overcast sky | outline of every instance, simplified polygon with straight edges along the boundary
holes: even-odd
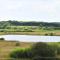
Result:
[[[3,20],[13,20],[26,21],[42,21],[55,22],[60,22],[60,0],[0,0],[0,21]]]

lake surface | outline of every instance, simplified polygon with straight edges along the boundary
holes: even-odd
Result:
[[[15,41],[28,42],[60,42],[60,36],[39,36],[33,35],[35,36],[31,35],[0,35],[0,38],[5,38],[5,40],[10,41]]]

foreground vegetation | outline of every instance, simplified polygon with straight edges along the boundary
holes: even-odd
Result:
[[[18,48],[20,49],[15,49],[10,53],[10,57],[14,58],[15,59],[25,59],[38,60],[60,60],[60,52],[59,54],[60,50],[60,46],[58,44],[60,43],[53,43],[53,45],[49,45],[52,43],[44,43],[40,42],[35,44],[31,47],[33,48],[24,49]],[[54,44],[55,44],[55,45],[54,46]]]
[[[55,23],[41,22],[26,22],[12,21],[1,21],[0,24],[0,35],[5,34],[20,34],[27,35],[25,34],[29,35],[55,35],[60,36],[60,23],[55,22]],[[51,33],[52,33],[53,34],[51,34]]]
[[[0,41],[0,60],[9,60],[13,58],[10,58],[10,54],[14,49],[23,48],[21,49],[25,48],[29,48],[33,45],[31,44],[35,44],[33,43],[22,42],[14,41],[7,41],[3,40],[5,41],[1,40]]]
[[[11,41],[2,41],[1,39],[0,44],[0,56],[1,60],[60,60],[60,42],[56,42],[42,43],[43,42],[35,43],[31,42],[29,43],[25,42]]]

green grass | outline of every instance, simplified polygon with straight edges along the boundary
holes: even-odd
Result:
[[[33,27],[35,26],[10,26],[10,28],[8,28],[0,29],[0,35],[10,34],[14,34],[25,35],[43,35],[47,34],[50,35],[48,34],[53,33],[53,35],[60,36],[60,30],[56,29],[58,30],[53,29],[49,29],[48,31],[48,29],[40,28],[37,26]]]

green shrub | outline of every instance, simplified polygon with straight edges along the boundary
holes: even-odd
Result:
[[[48,44],[46,43],[45,43],[40,42],[35,44],[31,47],[33,48],[20,49],[22,48],[16,49],[14,49],[10,54],[11,59],[12,58],[21,59],[21,58],[25,59],[28,58],[26,59],[39,60],[57,60],[55,59],[59,60],[57,58],[53,58],[57,56],[57,46]],[[46,59],[46,57],[47,57],[47,58]]]
[[[54,34],[55,33],[50,33],[50,36],[53,36]]]
[[[35,44],[32,49],[33,49],[32,54],[33,52],[33,57],[37,57],[32,59],[35,60],[40,60],[40,59],[45,60],[54,60],[52,59],[46,59],[46,58],[43,57],[47,57],[56,57],[57,54],[54,46],[51,46],[46,43],[44,43],[40,42],[40,43]],[[41,57],[42,57],[42,58],[39,58]],[[44,59],[41,59],[43,58]]]
[[[15,50],[10,53],[10,57],[13,58],[18,58],[16,59],[23,58],[31,58],[32,56],[32,54],[31,49],[20,49],[22,48]]]
[[[17,41],[16,46],[20,46],[20,43],[18,42]]]
[[[48,36],[47,32],[46,34],[45,32],[45,36]]]

